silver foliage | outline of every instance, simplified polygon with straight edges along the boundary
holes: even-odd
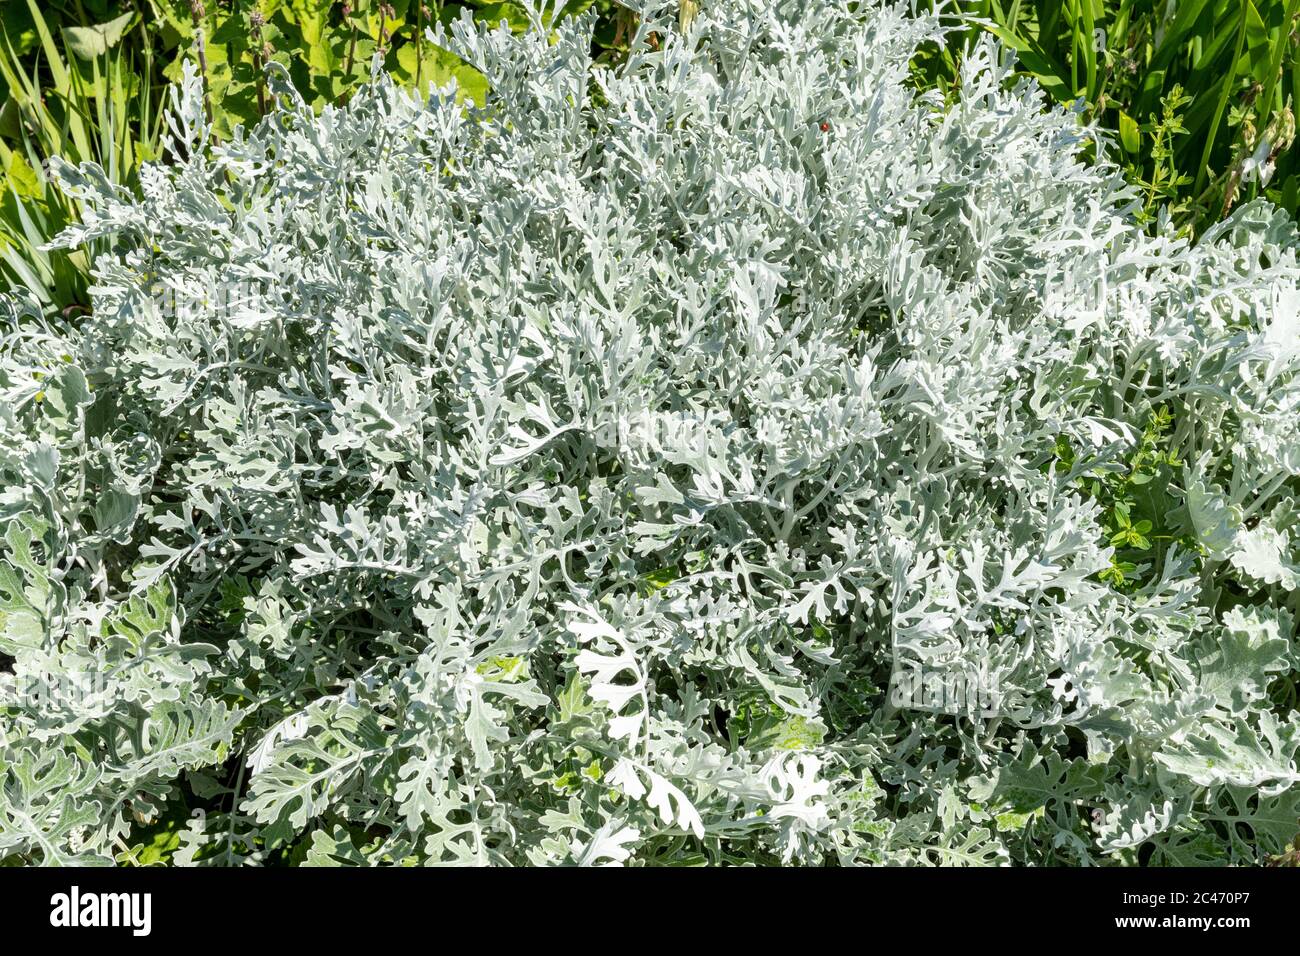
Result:
[[[681,35],[665,11],[646,9],[625,64],[593,67],[587,18],[517,35],[464,22],[437,39],[485,74],[493,91],[483,108],[460,109],[449,89],[413,97],[382,76],[345,106],[316,114],[275,74],[276,112],[229,142],[211,143],[194,74],[183,82],[172,120],[172,164],[148,168],[139,197],[113,187],[95,167],[61,168],[63,184],[93,212],[60,242],[111,241],[95,265],[94,312],[78,320],[43,317],[18,294],[7,299],[0,356],[0,694],[0,853],[35,862],[112,862],[182,791],[206,801],[181,831],[176,863],[256,863],[289,846],[308,864],[400,862],[504,864],[706,862],[975,863],[1254,862],[1300,831],[1295,707],[1271,691],[1294,680],[1300,545],[1300,298],[1294,225],[1265,203],[1251,203],[1197,242],[1135,226],[1132,195],[1090,131],[1011,73],[1007,53],[987,43],[966,60],[953,103],[907,83],[911,53],[941,35],[936,20],[845,2],[716,0]],[[1160,403],[1176,404],[1183,520],[1200,546],[1174,550],[1130,593],[1099,579],[1114,554],[1078,474],[1115,466]],[[890,687],[912,672],[996,689],[991,712],[900,706]],[[1077,450],[1073,474],[1053,463],[1060,438]]]

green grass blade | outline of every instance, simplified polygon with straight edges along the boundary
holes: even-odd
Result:
[[[1225,74],[1221,84],[1220,93],[1214,113],[1213,119],[1205,136],[1204,144],[1193,193],[1199,196],[1202,192],[1206,182],[1211,154],[1227,105],[1236,76],[1237,67],[1241,60],[1245,42],[1247,21],[1250,8],[1250,0],[1241,0],[1241,15],[1237,32],[1236,44],[1231,67]]]

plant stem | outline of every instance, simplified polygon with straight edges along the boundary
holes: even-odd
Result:
[[[200,72],[200,79],[202,83],[205,113],[207,121],[210,125],[213,119],[209,88],[207,80],[208,69],[205,42],[202,24],[202,19],[206,13],[202,0],[191,0],[190,5],[191,20],[195,30],[195,46]]]

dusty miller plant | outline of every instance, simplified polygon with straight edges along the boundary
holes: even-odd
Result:
[[[45,864],[126,861],[157,821],[182,814],[173,863],[1162,863],[1254,862],[1283,849],[1300,829],[1295,623],[1300,565],[1300,301],[1294,224],[1265,203],[1250,204],[1192,244],[1165,223],[1152,239],[1135,222],[1139,203],[1091,131],[1012,73],[1007,54],[988,42],[966,60],[953,104],[908,86],[909,58],[942,35],[935,19],[849,2],[716,0],[681,33],[667,10],[645,9],[625,63],[593,67],[587,18],[554,27],[540,8],[523,36],[463,21],[437,39],[488,78],[487,102],[462,110],[449,89],[413,97],[382,76],[344,107],[314,111],[274,72],[275,111],[256,127],[213,142],[195,75],[182,83],[171,123],[170,164],[148,167],[138,196],[111,185],[96,167],[60,168],[63,186],[91,211],[60,244],[103,240],[89,316],[45,317],[19,292],[5,300],[0,358],[0,720],[0,857]],[[1170,415],[1170,544],[1119,587],[1105,576],[1116,555],[1088,481],[1122,470],[1155,408]]]

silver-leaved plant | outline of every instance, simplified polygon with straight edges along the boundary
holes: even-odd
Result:
[[[43,864],[136,862],[165,830],[173,864],[298,863],[1247,863],[1280,851],[1300,830],[1297,616],[1300,600],[1300,238],[1286,215],[1258,201],[1192,242],[1163,220],[1146,230],[1103,137],[1045,99],[992,41],[965,58],[952,96],[916,92],[908,67],[918,47],[944,39],[938,20],[848,0],[713,0],[682,34],[664,7],[645,6],[625,60],[593,64],[590,20],[532,6],[529,33],[459,23],[433,37],[487,78],[486,102],[459,104],[452,89],[409,94],[381,74],[346,105],[314,114],[280,73],[268,77],[277,105],[258,126],[216,143],[192,71],[175,97],[167,163],[145,167],[138,196],[113,185],[94,165],[57,171],[87,213],[58,243],[95,249],[93,307],[87,315],[44,316],[19,289],[0,308],[0,858]],[[1111,499],[1155,413],[1167,414],[1160,529]],[[1118,571],[1117,554],[1145,542],[1150,559]]]

